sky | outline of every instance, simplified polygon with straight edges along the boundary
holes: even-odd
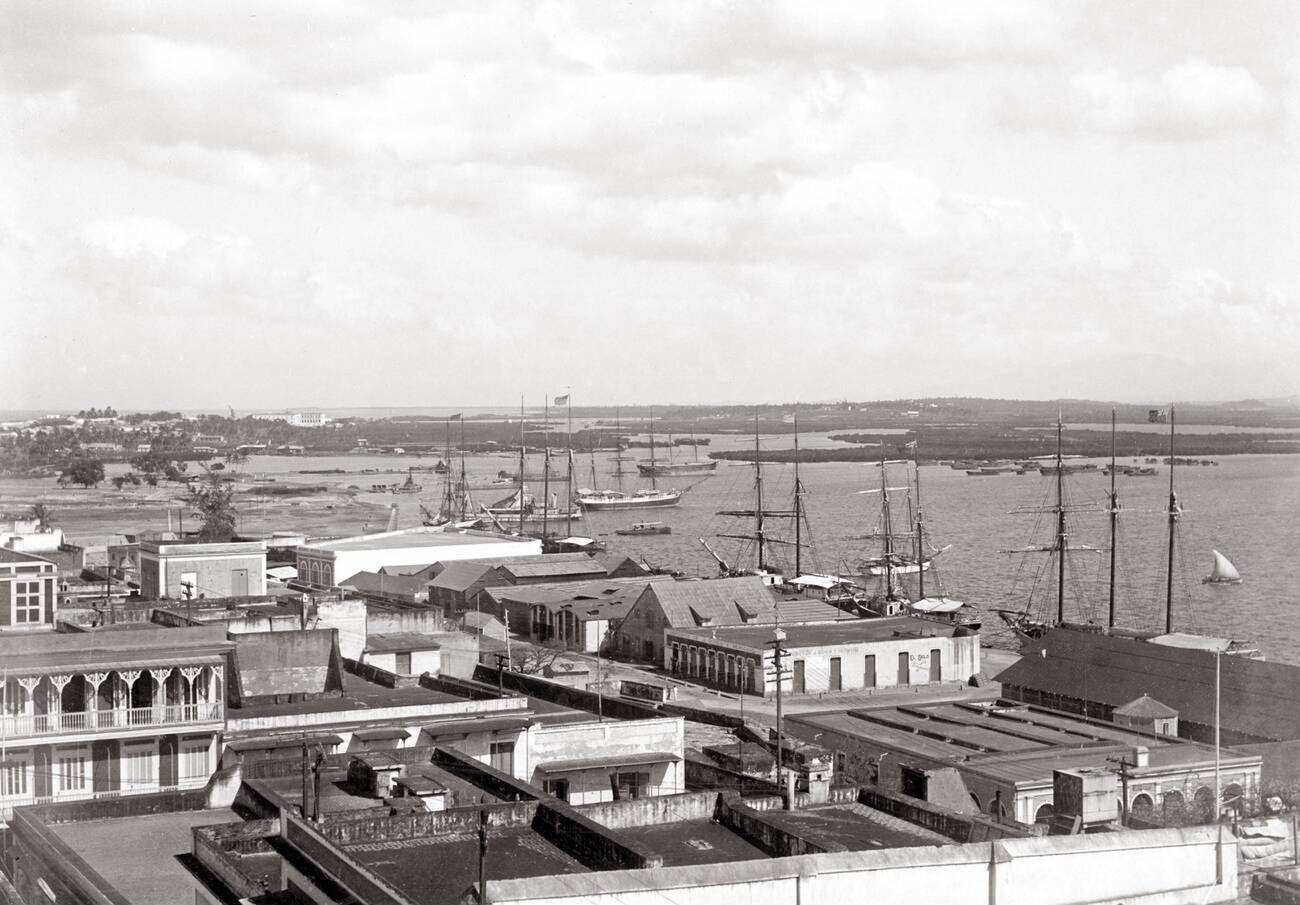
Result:
[[[979,2],[588,2],[311,3],[6,3],[0,11],[0,308],[4,331],[0,409],[493,405],[567,392],[580,404],[816,401],[930,396],[1071,397],[1133,401],[1286,396],[1300,392],[1300,11],[1296,2]]]

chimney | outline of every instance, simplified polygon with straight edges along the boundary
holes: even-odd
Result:
[[[1149,764],[1149,749],[1145,746],[1139,745],[1134,747],[1134,766],[1139,767],[1147,767]]]

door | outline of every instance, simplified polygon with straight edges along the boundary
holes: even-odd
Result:
[[[897,680],[897,685],[906,685],[910,684],[910,674],[909,655],[905,652],[898,653]]]
[[[841,658],[837,657],[830,658],[830,678],[829,691],[840,691],[842,688],[841,665]]]
[[[506,742],[493,742],[490,746],[490,766],[509,775],[513,775],[515,742],[511,741]]]
[[[929,681],[932,683],[937,683],[942,681],[942,672],[941,649],[933,649],[930,651],[929,672]]]
[[[247,569],[234,569],[231,574],[231,596],[236,597],[248,596],[249,582],[249,573]]]
[[[397,675],[406,676],[411,674],[411,652],[398,652],[395,656],[395,672]]]
[[[863,686],[866,688],[872,688],[876,687],[876,659],[875,655],[865,655],[864,660],[864,675]]]
[[[805,693],[805,661],[801,660],[793,660],[793,685],[792,689],[794,694],[801,694]]]

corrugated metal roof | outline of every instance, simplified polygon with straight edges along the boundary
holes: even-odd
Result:
[[[443,570],[430,582],[430,587],[458,592],[463,592],[481,579],[485,574],[493,569],[492,565],[471,561],[454,561],[447,564]]]
[[[1001,683],[1120,707],[1147,693],[1178,711],[1182,719],[1208,726],[1214,723],[1215,655],[1209,651],[1156,645],[1133,639],[1055,628],[1034,645],[1040,652],[1024,657],[995,677]],[[1221,718],[1223,728],[1273,740],[1300,738],[1300,667],[1225,655],[1221,660]]]

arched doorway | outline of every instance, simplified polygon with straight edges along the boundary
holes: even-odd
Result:
[[[1212,819],[1214,815],[1214,796],[1212,790],[1203,786],[1198,788],[1194,796],[1192,809],[1195,819],[1199,822],[1206,822]]]
[[[1181,792],[1174,789],[1164,794],[1162,805],[1164,822],[1169,825],[1181,825],[1186,821],[1187,811],[1185,799]]]
[[[1145,793],[1141,793],[1133,799],[1130,809],[1130,813],[1134,816],[1147,820],[1151,819],[1154,814],[1154,803],[1152,797]]]
[[[1035,814],[1035,823],[1040,824],[1050,824],[1054,817],[1054,810],[1051,804],[1044,804],[1038,808]]]

